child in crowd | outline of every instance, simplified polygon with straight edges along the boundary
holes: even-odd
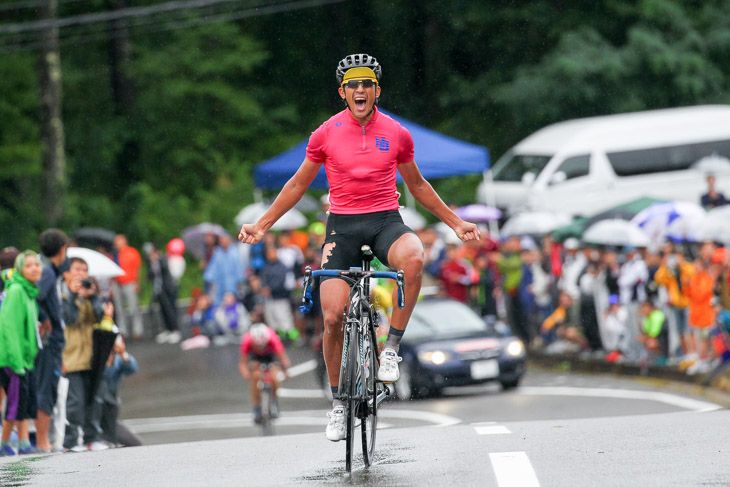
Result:
[[[112,445],[133,446],[138,446],[142,444],[141,439],[128,429],[118,420],[121,402],[119,398],[119,387],[122,375],[128,376],[138,372],[138,365],[136,359],[127,352],[123,336],[119,335],[116,340],[114,346],[104,369],[100,386],[95,399],[95,406],[97,413],[93,416],[99,420],[97,427],[102,431],[101,435],[104,440]]]
[[[587,344],[576,323],[572,313],[574,301],[570,294],[564,291],[559,295],[559,304],[555,311],[545,319],[540,329],[540,334],[542,341],[546,346],[546,353],[560,353],[568,351],[579,351],[584,349]]]
[[[662,310],[658,309],[650,300],[646,300],[640,305],[639,312],[642,318],[638,340],[644,347],[647,354],[651,357],[655,357],[657,364],[663,365],[668,357],[669,347],[669,336],[666,316]]]
[[[248,312],[242,303],[238,301],[233,293],[228,292],[224,294],[222,303],[215,311],[215,319],[218,329],[222,331],[226,336],[235,337],[241,337],[249,327],[251,323]],[[240,341],[236,338],[235,342]]]

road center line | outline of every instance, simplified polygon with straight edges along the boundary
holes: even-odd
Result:
[[[490,453],[489,456],[497,481],[498,487],[539,487],[539,483],[528,457],[525,452],[501,452],[499,453]]]
[[[684,397],[664,392],[617,389],[590,388],[572,387],[522,387],[514,392],[523,395],[556,396],[570,396],[593,397],[615,398],[654,401],[697,412],[708,412],[723,409],[719,405],[712,403]]]

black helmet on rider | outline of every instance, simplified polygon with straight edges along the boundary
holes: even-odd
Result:
[[[350,78],[355,78],[359,79],[366,78],[375,78],[378,84],[380,83],[382,69],[375,57],[365,54],[351,54],[342,59],[338,64],[336,71],[336,76],[339,87]]]

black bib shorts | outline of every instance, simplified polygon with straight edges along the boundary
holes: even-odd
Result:
[[[415,232],[405,225],[398,210],[389,210],[374,213],[347,215],[329,214],[327,221],[325,242],[323,248],[329,244],[334,243],[327,262],[322,265],[322,269],[348,269],[352,267],[360,267],[362,263],[361,246],[369,245],[380,262],[389,267],[388,252],[393,243],[404,234]],[[323,276],[323,280],[328,278]]]

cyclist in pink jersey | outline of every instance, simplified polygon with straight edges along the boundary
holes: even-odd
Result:
[[[261,405],[261,392],[257,385],[262,375],[259,364],[263,363],[270,364],[277,362],[284,367],[284,372],[292,365],[281,340],[274,330],[262,323],[257,323],[252,325],[242,339],[240,349],[239,371],[244,379],[249,382],[255,423],[260,423],[262,418]],[[274,400],[273,409],[274,415],[278,417],[278,402],[276,398],[276,393],[279,385],[278,374],[282,369],[276,364],[272,371],[272,376]]]
[[[403,222],[398,211],[399,206],[396,188],[396,171],[400,173],[412,194],[419,203],[452,228],[463,242],[480,238],[476,225],[459,218],[442,200],[420,172],[413,157],[413,141],[410,133],[397,122],[378,110],[376,106],[381,93],[380,83],[382,68],[374,57],[364,54],[353,54],[342,59],[337,66],[338,93],[347,107],[322,124],[310,137],[305,159],[296,174],[286,183],[270,208],[256,223],[242,225],[239,238],[243,243],[254,244],[261,240],[266,231],[302,197],[324,163],[330,188],[330,211],[323,250],[322,269],[344,269],[361,264],[360,247],[365,244],[370,246],[380,261],[394,269],[402,269],[405,274],[405,309],[393,309],[389,334],[380,356],[378,379],[384,382],[395,382],[399,377],[397,349],[420,291],[425,252],[420,239]],[[339,381],[339,364],[343,346],[342,313],[349,291],[348,284],[339,279],[323,279],[320,286],[325,329],[323,348],[330,384],[337,385]],[[327,439],[338,441],[345,437],[344,404],[335,398],[326,431]]]

